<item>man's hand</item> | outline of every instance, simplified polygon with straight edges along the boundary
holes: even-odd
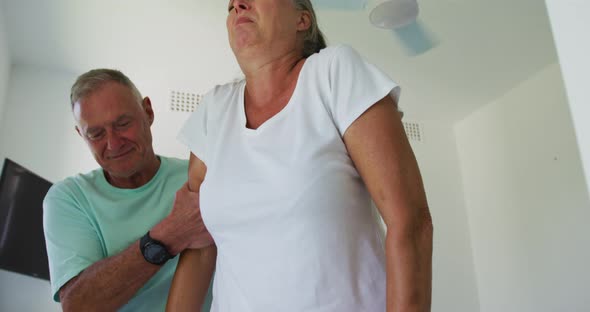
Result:
[[[154,227],[150,232],[151,237],[164,243],[171,254],[175,255],[188,248],[199,249],[213,244],[213,240],[206,228],[202,220],[199,201],[199,193],[193,192],[189,189],[188,183],[185,183],[176,193],[174,204],[171,213],[163,220]]]

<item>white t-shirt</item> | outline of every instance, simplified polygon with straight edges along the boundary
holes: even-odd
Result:
[[[303,65],[295,90],[288,104],[278,113],[255,130],[247,128],[244,105],[245,81],[216,87],[205,96],[202,103],[182,128],[179,137],[207,166],[206,178],[200,188],[200,204],[204,221],[216,243],[218,249],[212,312],[286,312],[290,311],[337,312],[385,311],[385,257],[382,233],[373,212],[369,195],[347,152],[342,136],[350,125],[369,107],[389,94],[397,100],[399,89],[395,83],[377,68],[366,62],[350,47],[341,45],[327,48],[309,57]]]

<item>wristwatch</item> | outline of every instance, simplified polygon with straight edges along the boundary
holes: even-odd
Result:
[[[150,237],[149,230],[140,240],[140,250],[143,255],[144,259],[148,262],[155,265],[162,265],[171,259],[175,257],[175,255],[171,255],[166,248],[163,243]]]

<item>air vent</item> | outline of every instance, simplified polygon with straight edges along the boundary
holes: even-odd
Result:
[[[189,92],[176,91],[172,90],[170,96],[170,107],[171,111],[182,112],[191,112],[195,111],[196,107],[200,104],[202,97],[201,95]]]
[[[405,130],[407,136],[410,141],[421,142],[423,142],[424,138],[422,128],[420,124],[419,123],[409,122],[403,122],[403,123]]]

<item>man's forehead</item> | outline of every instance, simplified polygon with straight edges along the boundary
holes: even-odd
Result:
[[[123,113],[118,115],[107,116],[111,118],[93,119],[77,119],[78,124],[84,128],[94,128],[107,126],[112,125],[126,121],[135,117],[129,113]]]
[[[120,105],[117,104],[113,105],[97,106],[91,105],[94,103],[80,103],[74,107],[73,115],[76,122],[80,128],[102,127],[116,123],[124,119],[132,118],[140,113],[136,106]]]

